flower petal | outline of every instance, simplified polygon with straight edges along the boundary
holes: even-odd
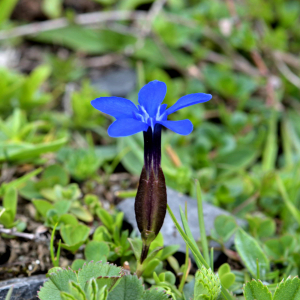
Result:
[[[190,120],[186,119],[187,120],[171,121],[162,121],[158,122],[158,123],[175,132],[182,135],[187,135],[191,133],[193,129],[193,126]]]
[[[132,135],[141,131],[147,131],[148,127],[149,127],[146,123],[130,118],[124,118],[122,119],[118,119],[111,124],[108,129],[108,135],[112,137],[123,137],[127,136]]]
[[[188,106],[209,101],[212,97],[212,95],[203,93],[194,93],[196,94],[192,94],[186,95],[182,97],[172,106],[166,110],[166,111],[168,115],[176,111]]]
[[[134,112],[138,113],[138,110],[135,104],[129,100],[124,98],[118,97],[101,97],[99,98],[95,98],[97,99],[91,101],[91,105],[102,112],[112,116],[116,118],[116,119],[125,118],[131,118],[134,116]]]
[[[154,80],[145,85],[139,92],[138,97],[138,101],[141,106],[143,106],[150,117],[154,117],[156,115],[158,107],[163,101],[166,94],[166,92],[167,88],[165,83],[157,80]]]

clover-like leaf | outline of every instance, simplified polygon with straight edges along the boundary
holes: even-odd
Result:
[[[85,252],[85,258],[89,261],[99,261],[106,262],[110,250],[108,245],[104,242],[95,241],[91,241],[86,245],[85,249],[84,254]]]
[[[80,246],[84,243],[88,236],[90,229],[88,226],[81,224],[76,225],[78,226],[74,226],[72,225],[68,224],[66,225],[62,225],[60,231],[62,237],[65,243],[66,244],[62,244],[62,247],[74,253],[78,250]]]

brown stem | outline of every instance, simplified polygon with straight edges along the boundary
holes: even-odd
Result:
[[[140,261],[142,265],[143,262],[147,257],[150,245],[147,245],[143,244],[143,245]]]

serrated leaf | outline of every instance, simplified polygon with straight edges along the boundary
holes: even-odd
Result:
[[[55,272],[49,275],[49,280],[45,282],[43,286],[39,292],[38,295],[41,300],[61,300],[61,291],[67,292],[68,293],[69,286],[68,285],[69,280],[73,280],[76,281],[76,275],[73,270],[68,270],[56,269]]]
[[[235,239],[235,245],[237,250],[249,272],[255,277],[257,276],[257,259],[259,266],[260,272],[260,276],[263,278],[270,269],[269,261],[265,254],[256,240],[239,227],[239,229],[236,234]]]
[[[281,299],[290,300],[299,300],[300,298],[300,281],[298,277],[293,277],[295,278],[288,277],[287,279],[281,282],[280,283],[276,289],[273,298],[273,300],[283,300]]]
[[[153,289],[146,290],[143,295],[142,300],[165,300],[170,299],[168,294],[164,291],[155,289],[156,288],[151,288]]]
[[[244,287],[244,293],[246,300],[272,300],[272,295],[270,291],[268,289],[260,280],[256,281],[257,280],[252,280],[251,282],[247,282],[245,286]],[[280,299],[282,300],[284,298]]]
[[[91,278],[95,278],[98,284],[99,288],[101,288],[105,285],[107,285],[108,290],[109,289],[124,275],[122,271],[122,268],[111,264],[99,262],[93,263],[95,262],[90,262],[90,263],[83,265],[82,269],[78,272],[78,281],[81,286],[84,290],[87,283]]]
[[[127,275],[123,277],[122,278],[119,283],[108,295],[108,300],[140,300],[142,297],[144,289],[143,288],[141,281],[134,275]]]

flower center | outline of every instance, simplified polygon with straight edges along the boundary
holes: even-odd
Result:
[[[164,111],[161,115],[160,109],[161,111],[161,106],[158,106],[157,112],[155,116],[156,117],[150,117],[148,113],[144,107],[140,105],[138,105],[138,107],[139,113],[136,113],[135,116],[138,120],[140,120],[148,125],[152,128],[152,131],[154,131],[154,127],[155,125],[158,121],[162,121],[165,117],[165,113]]]

